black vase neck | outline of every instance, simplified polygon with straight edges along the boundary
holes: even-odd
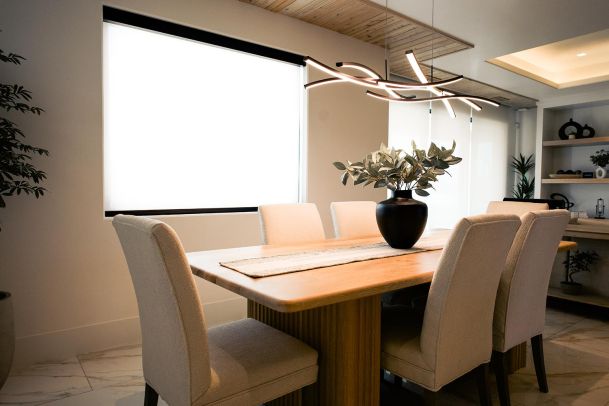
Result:
[[[393,197],[396,198],[405,198],[412,199],[412,190],[394,190],[393,193]]]

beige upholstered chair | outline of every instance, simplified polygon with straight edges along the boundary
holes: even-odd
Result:
[[[509,253],[505,269],[501,277],[495,307],[493,333],[493,361],[502,406],[510,405],[508,385],[506,352],[516,346],[531,339],[537,378],[540,391],[548,393],[543,354],[543,339],[542,334],[545,323],[546,298],[550,276],[559,244],[569,219],[569,212],[565,210],[545,210],[525,214],[522,218],[522,223]]]
[[[548,210],[549,208],[548,203],[519,202],[514,201],[491,201],[488,205],[487,210],[487,214],[514,214],[520,216],[522,216],[531,211]]]
[[[258,207],[261,224],[263,243],[272,245],[279,244],[298,244],[319,241],[325,239],[325,234],[319,213],[315,204],[311,203],[305,203],[301,204],[287,204],[265,205]]]
[[[146,382],[145,406],[156,405],[159,395],[171,406],[209,405],[220,406],[257,405],[279,397],[315,382],[317,377],[317,352],[300,341],[253,319],[245,319],[210,329],[206,328],[203,312],[189,265],[178,237],[170,227],[157,220],[118,215],[112,221],[119,237],[130,271],[139,307],[142,336],[144,377]]]
[[[400,306],[383,308],[381,346],[381,367],[400,377],[425,388],[431,396],[448,383],[474,370],[478,378],[478,385],[482,404],[490,405],[490,394],[488,386],[488,364],[491,358],[493,313],[497,288],[509,249],[520,224],[519,218],[514,215],[480,215],[462,219],[457,225],[445,248],[437,270],[434,275],[422,320],[418,320]]]
[[[336,238],[349,239],[372,237],[381,236],[376,219],[376,202],[370,201],[346,201],[344,202],[331,202],[331,211],[334,229]]]

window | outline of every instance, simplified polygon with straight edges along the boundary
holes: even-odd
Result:
[[[301,189],[303,85],[303,57],[298,55],[110,8],[104,6],[104,208],[107,216],[119,213],[148,214],[253,211],[262,203],[294,203],[300,200]]]
[[[419,148],[428,148],[431,140],[440,146],[450,147],[454,139],[457,144],[455,155],[463,158],[463,162],[448,169],[452,176],[444,175],[434,184],[435,190],[430,190],[430,197],[413,196],[427,204],[429,212],[427,228],[451,228],[463,217],[470,215],[484,213],[490,200],[502,200],[507,195],[510,142],[509,110],[501,108],[486,108],[472,116],[470,108],[457,103],[452,104],[458,117],[451,119],[440,104],[433,106],[432,116],[429,112],[429,104],[422,103],[406,105],[398,103],[390,103],[389,112],[389,145],[410,152],[412,140],[416,142]]]

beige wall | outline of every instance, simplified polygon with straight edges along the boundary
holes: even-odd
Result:
[[[0,212],[3,228],[0,234],[0,288],[13,292],[16,320],[18,365],[42,359],[50,359],[139,341],[137,307],[128,272],[110,222],[103,218],[102,179],[102,3],[311,56],[328,63],[343,60],[363,62],[380,71],[383,66],[383,50],[338,34],[232,0],[131,0],[108,2],[93,0],[33,0],[28,1],[1,1],[0,6],[0,48],[27,56],[28,61],[17,69],[2,67],[3,81],[21,83],[33,91],[35,102],[46,109],[44,116],[17,119],[31,143],[50,149],[51,157],[37,162],[48,174],[48,195],[38,201],[32,198],[9,199],[7,208]],[[331,235],[328,207],[332,200],[381,200],[385,193],[380,190],[345,188],[338,182],[338,172],[331,165],[331,161],[358,158],[387,139],[387,105],[364,96],[362,89],[344,85],[311,91],[308,104],[308,200],[317,203],[323,216],[327,234]],[[227,214],[166,217],[162,218],[177,230],[187,250],[200,250],[260,243],[257,214]],[[245,307],[242,298],[202,281],[200,287],[208,321],[213,324],[243,316]],[[160,187],[159,193],[172,193]]]

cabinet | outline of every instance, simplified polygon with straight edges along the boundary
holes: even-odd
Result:
[[[539,104],[537,114],[536,155],[536,166],[535,170],[536,184],[535,198],[549,198],[552,193],[560,193],[567,196],[575,205],[573,211],[586,211],[590,218],[594,217],[597,199],[602,197],[609,208],[609,178],[600,179],[592,178],[562,179],[551,179],[548,175],[559,170],[577,170],[593,172],[595,168],[589,157],[600,149],[609,150],[609,95],[601,95],[595,98],[576,97],[564,98],[555,102],[543,102]],[[588,288],[586,294],[581,296],[567,295],[560,290],[560,282],[564,277],[563,258],[557,259],[551,281],[549,296],[584,303],[598,307],[609,308],[609,227],[600,224],[569,225],[564,235],[577,241],[580,249],[585,250],[592,249],[598,252],[601,258],[590,274],[578,275],[578,280]],[[582,125],[587,124],[596,130],[596,136],[588,139],[562,140],[558,138],[558,129],[571,118]],[[608,217],[609,213],[607,209],[604,216]]]

